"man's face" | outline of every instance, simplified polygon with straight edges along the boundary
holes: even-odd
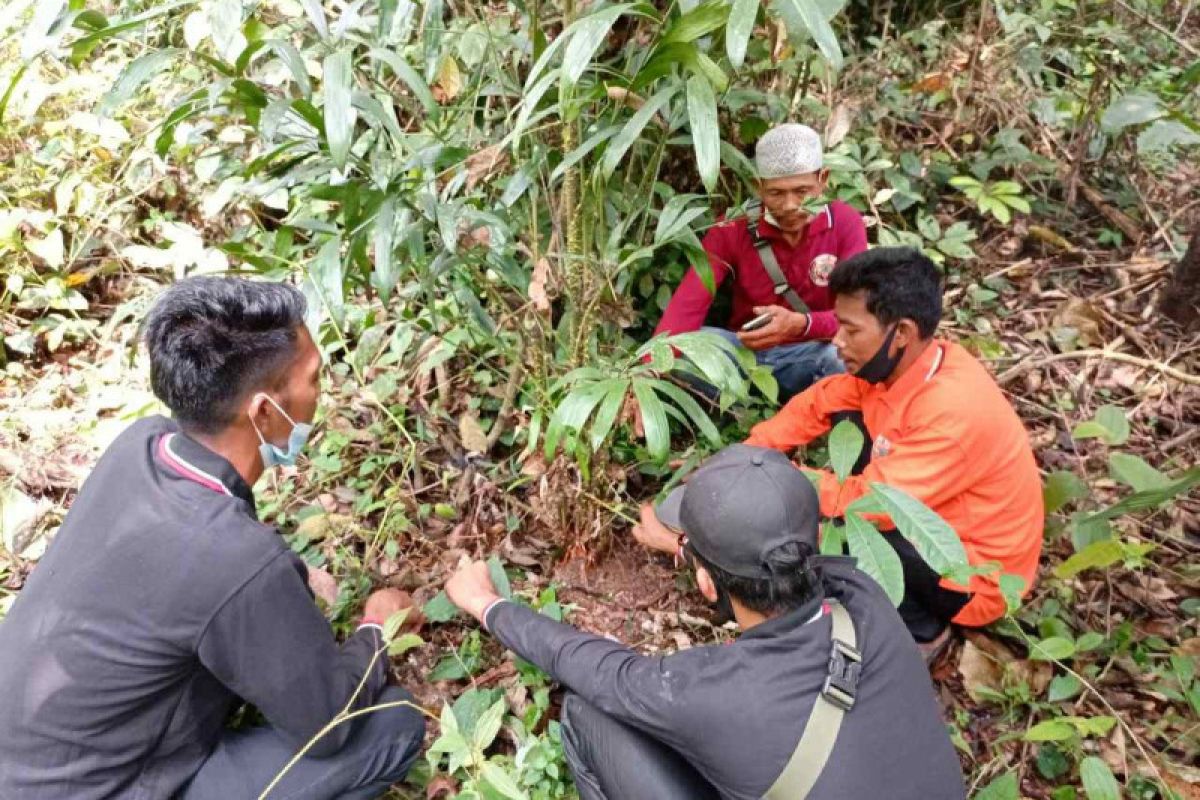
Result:
[[[287,441],[292,425],[273,405],[264,399],[263,395],[271,396],[295,423],[311,423],[315,416],[320,394],[321,356],[306,327],[301,326],[297,329],[296,352],[292,360],[286,367],[274,387],[257,392],[251,402],[251,415],[265,438],[270,442],[281,444]]]
[[[281,403],[296,422],[310,423],[314,419],[320,395],[322,360],[321,355],[306,326],[302,326],[298,329],[296,358],[284,378],[284,396]]]
[[[887,328],[867,309],[864,292],[858,292],[851,294],[840,294],[835,297],[834,311],[840,327],[832,340],[848,372],[853,374],[876,354],[887,336]]]
[[[826,170],[817,172],[785,177],[759,180],[758,189],[760,198],[766,210],[770,213],[779,229],[788,233],[800,232],[809,220],[810,214],[803,208],[807,202],[817,197],[825,190],[828,174]]]

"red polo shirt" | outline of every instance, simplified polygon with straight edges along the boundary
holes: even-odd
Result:
[[[854,208],[841,201],[834,201],[812,218],[796,246],[789,245],[779,230],[764,220],[759,223],[759,232],[770,244],[782,271],[792,287],[811,309],[809,328],[803,340],[828,340],[837,331],[837,322],[832,311],[833,299],[828,289],[829,275],[835,263],[868,249],[863,218]],[[720,286],[729,273],[733,273],[732,311],[728,326],[735,330],[754,317],[753,307],[775,305],[790,308],[784,298],[775,294],[774,285],[755,249],[748,227],[748,220],[744,217],[713,226],[703,240],[716,286]],[[676,334],[698,330],[703,324],[713,299],[693,267],[687,273],[673,295],[655,332]]]

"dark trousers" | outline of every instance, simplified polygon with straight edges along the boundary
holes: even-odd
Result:
[[[895,529],[883,532],[885,540],[893,547],[902,563],[905,585],[905,594],[897,610],[915,640],[922,643],[934,640],[946,629],[952,619],[970,599],[970,595],[940,586],[940,576],[928,566],[912,544]],[[836,426],[841,420],[849,420],[859,427],[864,437],[863,449],[852,470],[852,474],[859,475],[871,461],[872,439],[860,411],[847,411],[831,414],[831,425]]]
[[[574,776],[580,800],[719,800],[720,794],[677,752],[652,737],[609,716],[576,695],[569,693],[564,698],[561,717],[564,753]]]
[[[268,795],[269,800],[367,800],[381,796],[392,784],[401,780],[420,752],[426,724],[421,713],[410,707],[401,706],[371,713],[345,723],[357,726],[344,746],[335,754],[326,758],[301,758]],[[296,749],[267,725],[245,730],[225,732],[210,756],[189,784],[178,796],[178,800],[251,800],[258,797],[295,754]],[[397,687],[388,687],[375,704],[413,699],[406,691]]]

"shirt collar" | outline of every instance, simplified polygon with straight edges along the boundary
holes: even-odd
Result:
[[[819,617],[825,598],[824,588],[819,586],[816,594],[799,607],[788,612],[766,620],[751,628],[739,636],[741,640],[776,636],[802,626]]]
[[[160,464],[178,477],[188,480],[216,493],[240,498],[248,504],[253,515],[254,507],[253,492],[233,466],[224,458],[180,431],[164,433],[155,444],[155,454]]]
[[[941,340],[933,339],[922,354],[894,384],[886,389],[883,395],[886,399],[896,399],[909,395],[922,385],[934,377],[940,369],[944,362],[947,349],[947,343]]]

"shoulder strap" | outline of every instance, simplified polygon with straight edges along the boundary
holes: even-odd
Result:
[[[809,308],[789,284],[777,260],[769,243],[760,234],[758,228],[760,215],[752,215],[748,222],[748,230],[751,236],[753,244],[764,268],[774,285],[774,291],[777,296],[782,296],[793,310],[801,313],[808,314]]]
[[[764,800],[805,800],[820,776],[833,750],[845,713],[853,707],[861,663],[854,623],[845,607],[831,600],[832,643],[828,674],[821,692],[817,698],[796,749],[779,777],[764,796]]]

